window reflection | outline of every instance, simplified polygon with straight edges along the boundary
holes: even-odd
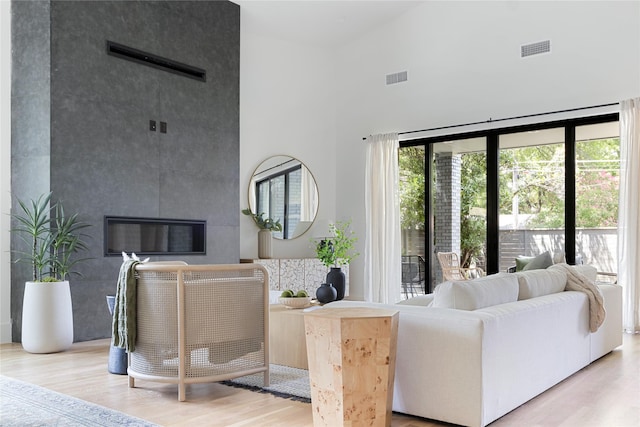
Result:
[[[258,213],[262,213],[275,220],[279,220],[283,227],[282,231],[273,233],[274,238],[285,239],[290,239],[298,237],[308,230],[316,217],[318,205],[318,193],[315,180],[305,165],[297,159],[287,156],[274,156],[264,161],[255,171],[249,186],[249,204],[252,211]]]

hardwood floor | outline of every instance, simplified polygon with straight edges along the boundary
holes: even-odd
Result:
[[[312,426],[311,405],[214,383],[193,385],[187,388],[187,402],[177,402],[177,386],[138,380],[134,389],[128,388],[126,376],[108,374],[107,368],[109,340],[75,343],[70,350],[62,353],[39,355],[25,353],[20,344],[5,344],[0,346],[0,373],[4,375],[104,406],[165,426],[199,425],[206,426]],[[492,427],[570,427],[640,427],[640,335],[625,335],[623,346],[575,374],[546,392],[491,424]],[[447,426],[447,424],[394,413],[392,427]]]

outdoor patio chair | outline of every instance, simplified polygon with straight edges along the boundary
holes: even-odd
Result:
[[[481,268],[477,267],[464,268],[460,266],[460,262],[458,254],[454,252],[438,252],[437,255],[442,271],[444,281],[462,281],[484,276],[484,272]]]
[[[425,292],[425,262],[423,258],[417,255],[402,255],[402,290],[406,298],[412,297]]]

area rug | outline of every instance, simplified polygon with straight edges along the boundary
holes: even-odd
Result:
[[[0,425],[13,427],[22,426],[57,426],[64,427],[87,426],[97,426],[114,427],[119,426],[142,427],[158,427],[154,424],[117,411],[62,394],[31,384],[0,375]]]
[[[311,399],[309,377],[307,370],[299,369],[280,365],[270,364],[270,384],[267,388],[263,386],[263,380],[264,376],[262,373],[246,376],[223,382],[225,384],[230,386],[243,388],[259,392],[268,393],[276,396],[295,400],[310,403]]]

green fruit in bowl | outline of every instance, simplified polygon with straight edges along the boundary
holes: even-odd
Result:
[[[292,290],[286,289],[288,290],[283,291],[281,295],[282,298],[290,298],[295,296]]]
[[[307,292],[304,290],[299,290],[296,295],[296,297],[307,297],[309,296]]]

